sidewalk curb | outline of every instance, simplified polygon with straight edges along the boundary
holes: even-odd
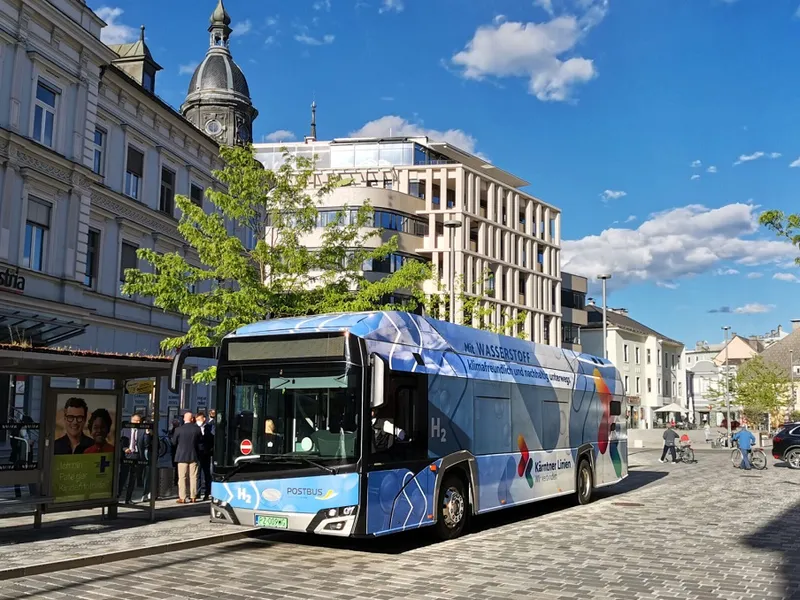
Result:
[[[261,537],[275,531],[254,528],[242,532],[218,534],[204,537],[108,553],[97,556],[90,556],[72,559],[68,559],[7,569],[0,569],[0,581],[8,580],[103,564],[137,558],[162,554],[245,539]]]

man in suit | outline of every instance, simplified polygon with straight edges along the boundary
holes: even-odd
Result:
[[[143,473],[146,459],[145,450],[148,444],[148,434],[146,430],[139,427],[143,418],[138,413],[131,416],[131,427],[126,429],[123,438],[128,440],[127,444],[123,447],[123,466],[121,478],[123,484],[127,478],[125,504],[132,504],[132,496],[138,480]]]
[[[200,449],[202,435],[199,427],[193,421],[193,414],[187,411],[184,415],[184,423],[175,430],[172,441],[175,447],[175,461],[178,467],[178,481],[179,495],[177,503],[196,502],[198,495],[198,481]]]
[[[200,487],[199,475],[202,474],[204,485],[204,492],[203,501],[208,500],[211,493],[211,461],[213,453],[214,443],[214,437],[210,423],[206,419],[205,413],[201,410],[195,417],[195,421],[201,432],[201,438],[199,452],[199,461],[198,490]]]

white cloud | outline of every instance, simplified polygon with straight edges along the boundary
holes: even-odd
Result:
[[[200,64],[196,61],[185,64],[179,65],[179,75],[192,75],[198,66]]]
[[[795,168],[800,167],[800,158],[798,158],[790,164],[790,168]]]
[[[628,194],[624,191],[618,190],[612,190],[606,189],[600,196],[604,202],[611,200],[619,199],[626,196]]]
[[[265,40],[265,45],[270,45],[274,43],[276,41],[274,36],[270,35]]]
[[[776,159],[781,157],[783,155],[779,152],[774,152],[766,153],[762,151],[757,151],[752,154],[748,155],[740,155],[738,159],[734,164],[734,166],[747,162],[754,161],[766,156],[771,159]]]
[[[674,282],[664,281],[657,281],[656,284],[659,287],[673,290],[678,288],[679,286],[680,285]]]
[[[519,77],[528,79],[529,92],[542,101],[564,101],[569,99],[573,88],[594,78],[597,74],[592,60],[574,55],[576,47],[591,29],[602,21],[608,11],[608,0],[579,0],[578,3],[584,12],[580,17],[567,14],[556,16],[545,22],[516,22],[504,21],[478,27],[473,36],[464,49],[452,57],[452,62],[463,69],[462,74],[467,79],[482,80],[488,77]]]
[[[634,215],[630,215],[624,222],[626,223],[630,223],[636,221],[637,219],[638,218]]]
[[[335,36],[331,34],[324,35],[321,39],[310,36],[306,34],[299,34],[294,36],[294,39],[299,42],[307,45],[311,45],[315,46],[331,44],[335,40]]]
[[[287,130],[278,130],[264,136],[264,141],[269,142],[287,142],[297,140],[294,132]]]
[[[534,0],[534,5],[538,6],[544,10],[550,15],[554,15],[554,11],[553,7],[552,0]]]
[[[435,141],[450,143],[460,149],[486,159],[485,157],[476,151],[477,140],[472,136],[459,129],[452,129],[444,131],[426,128],[419,124],[413,123],[401,117],[394,115],[388,115],[369,122],[356,131],[350,133],[350,137],[369,137],[406,136],[410,137],[421,136],[426,136]]]
[[[233,33],[236,35],[243,36],[247,34],[252,30],[253,26],[251,20],[247,19],[243,21],[238,23],[237,23],[232,26]]]
[[[694,168],[698,168],[702,166],[702,162],[700,160],[696,160],[691,163],[691,167]]]
[[[273,16],[271,17],[267,17],[265,21],[265,24],[269,27],[273,27],[277,26],[278,22],[278,18],[277,16]]]
[[[498,14],[493,18],[493,22],[496,24],[500,24],[506,21],[507,17],[506,16],[502,14]]]
[[[799,282],[800,280],[797,276],[791,273],[786,273],[780,272],[773,275],[773,279],[781,281],[790,282]]]
[[[382,96],[380,99],[383,101],[388,102],[392,102],[396,99],[392,96]]]
[[[403,11],[405,7],[403,0],[383,0],[381,8],[379,9],[379,13],[394,12],[398,13]]]
[[[314,10],[320,10],[331,11],[331,0],[319,0],[314,2],[312,6]]]
[[[755,279],[763,277],[763,274],[759,272],[751,272],[747,274],[747,278],[750,279]]]
[[[782,155],[782,153],[778,152],[771,152],[769,156],[769,158],[774,159],[780,158]]]
[[[731,268],[726,268],[728,269],[718,269],[715,271],[715,275],[722,276],[734,275],[738,275],[739,271],[735,269]]]
[[[116,7],[101,7],[95,11],[98,17],[105,21],[106,25],[101,31],[101,40],[105,43],[111,45],[127,43],[135,41],[140,32],[134,28],[117,22],[117,19],[124,13],[123,9]]]
[[[617,287],[644,282],[670,281],[710,272],[726,263],[747,266],[776,263],[794,259],[798,250],[788,241],[753,239],[752,235],[759,231],[757,207],[751,204],[736,203],[713,209],[700,205],[689,205],[652,215],[637,228],[608,228],[600,234],[563,242],[562,259],[563,270],[593,278],[599,273],[611,272],[614,276],[610,283]]]
[[[708,167],[706,171],[709,173],[714,174],[712,173],[717,173],[717,167],[713,165],[712,165]]]
[[[689,178],[692,180],[696,180],[700,179],[700,175],[698,174],[694,174]]]
[[[760,314],[769,312],[776,307],[770,304],[771,305],[766,305],[758,303],[749,303],[745,305],[734,309],[733,312],[737,314]]]

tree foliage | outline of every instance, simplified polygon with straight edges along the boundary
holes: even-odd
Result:
[[[800,248],[800,213],[786,215],[783,211],[775,210],[768,210],[761,214],[759,218],[759,223],[771,230],[779,237],[788,239],[793,245]],[[795,262],[800,266],[800,257],[796,257]]]
[[[735,376],[730,378],[730,397],[731,405],[741,406],[743,414],[748,421],[754,423],[761,423],[765,414],[769,414],[773,422],[782,422],[791,403],[791,382],[789,377],[778,367],[765,361],[762,356],[756,356],[743,364],[738,370]],[[725,394],[724,379],[720,384],[710,390],[709,396],[718,400],[724,400]]]
[[[184,196],[175,197],[181,215],[178,230],[196,256],[195,261],[177,252],[160,254],[150,249],[139,249],[138,257],[151,267],[145,270],[127,269],[122,293],[153,298],[155,307],[185,315],[189,326],[186,334],[163,340],[162,349],[217,345],[226,334],[241,326],[267,318],[382,309],[415,310],[424,300],[420,284],[431,276],[428,264],[409,260],[395,271],[373,282],[363,272],[364,263],[387,260],[398,248],[397,236],[384,240],[383,230],[373,226],[373,211],[369,203],[350,209],[345,207],[318,232],[320,200],[350,182],[334,177],[311,193],[315,166],[310,160],[285,153],[283,166],[274,171],[266,169],[255,159],[251,148],[222,148],[223,168],[213,174],[225,187],[225,191],[206,190],[206,197],[215,209],[207,213]],[[399,291],[409,298],[404,304],[387,305],[386,298]],[[198,382],[213,379],[213,370],[199,374]]]

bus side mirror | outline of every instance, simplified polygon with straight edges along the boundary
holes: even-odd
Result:
[[[213,359],[217,358],[217,347],[197,347],[195,348],[185,348],[179,351],[174,357],[172,362],[168,387],[169,391],[174,394],[180,393],[180,389],[182,369],[184,363],[186,359],[191,357]]]
[[[383,358],[376,354],[372,354],[370,360],[372,367],[371,390],[371,407],[375,408],[384,404],[385,396],[385,386],[387,367]]]

